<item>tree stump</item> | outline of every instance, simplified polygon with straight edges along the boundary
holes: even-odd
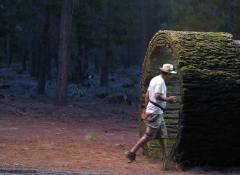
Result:
[[[168,109],[165,115],[168,130],[170,137],[167,142],[172,159],[184,166],[197,166],[201,165],[218,166],[240,166],[240,143],[239,139],[240,123],[240,42],[233,39],[231,34],[227,33],[201,32],[161,31],[160,31],[154,35],[149,44],[142,67],[141,88],[141,100],[140,113],[144,107],[144,95],[150,82],[151,78],[159,74],[159,66],[165,63],[169,63],[174,64],[177,68],[178,74],[174,77],[172,82],[167,84],[168,91],[168,95],[178,95],[178,104],[167,104]],[[157,155],[160,151],[157,142],[151,141],[144,149],[145,154],[151,156]],[[144,133],[145,127],[144,123],[140,121],[140,136]]]

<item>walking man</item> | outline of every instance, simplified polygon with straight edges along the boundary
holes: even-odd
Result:
[[[163,116],[164,110],[166,107],[166,102],[172,103],[176,102],[176,96],[167,96],[167,89],[165,83],[165,81],[170,80],[171,76],[171,74],[176,74],[176,73],[173,68],[173,64],[163,64],[163,65],[160,69],[160,75],[159,75],[155,77],[151,80],[147,91],[145,95],[145,109],[143,113],[146,115],[143,115],[146,120],[146,130],[144,134],[132,148],[129,152],[127,152],[128,163],[135,161],[136,157],[136,153],[140,147],[141,147],[149,141],[149,140],[154,139],[158,139],[160,144],[161,152],[162,150],[163,159],[165,159],[167,155],[166,154],[166,146],[165,139],[169,137],[168,136],[167,130]]]

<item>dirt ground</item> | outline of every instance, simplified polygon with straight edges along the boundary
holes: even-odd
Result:
[[[163,171],[160,160],[156,160],[148,159],[141,155],[141,150],[137,156],[137,161],[131,164],[127,163],[124,152],[128,150],[138,139],[137,112],[137,106],[117,105],[113,105],[97,100],[81,99],[77,102],[72,102],[65,106],[57,106],[43,97],[37,100],[17,99],[4,99],[0,100],[0,170],[32,171],[31,170],[42,172],[59,172],[102,175],[115,174],[146,175],[167,174],[180,175],[184,174],[188,175],[195,174],[205,174],[207,173],[199,169],[195,170],[187,171],[176,170],[172,171]],[[207,174],[213,174],[215,175],[226,174],[215,171]],[[238,172],[226,173],[229,174],[239,174]]]

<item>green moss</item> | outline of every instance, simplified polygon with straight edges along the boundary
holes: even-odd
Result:
[[[91,140],[94,141],[98,139],[98,135],[95,133],[87,133],[89,134],[85,135],[85,139],[87,140]]]
[[[224,61],[219,59],[211,59],[209,60],[205,61],[207,62],[203,62],[207,65],[205,66],[225,66],[228,64]]]
[[[177,41],[179,38],[176,33],[170,33],[170,35],[169,36],[171,41]]]
[[[172,35],[171,40],[173,41],[177,41],[178,39],[179,38],[175,35]]]
[[[160,158],[162,155],[161,149],[159,143],[159,141],[157,140],[152,140],[148,142],[147,145],[146,147],[145,145],[144,154],[146,156],[156,158]],[[171,150],[173,146],[176,142],[176,139],[172,139],[173,138],[169,139],[166,139],[167,149],[168,155]]]
[[[203,35],[195,34],[193,38],[194,39],[199,40],[197,41],[202,40],[204,39]]]
[[[218,71],[214,71],[206,70],[206,73],[209,75],[220,76],[232,78],[230,77],[236,77],[237,75],[238,74],[228,72],[226,71],[220,71],[222,70]]]
[[[240,85],[240,79],[238,80],[236,80],[236,84],[239,85]]]
[[[229,34],[224,32],[207,32],[207,36],[218,37],[228,37]]]
[[[221,76],[227,78],[239,77],[238,76],[238,74],[234,73],[221,70],[217,70],[216,72],[216,70],[202,69],[196,67],[191,65],[187,65],[189,66],[184,66],[180,68],[180,71],[183,72],[197,72],[206,76]]]
[[[203,42],[199,42],[201,41],[197,42],[196,43],[196,47],[197,49],[201,49],[201,48],[205,47],[205,43]]]
[[[214,47],[220,48],[224,47],[225,44],[224,43],[219,41],[220,40],[214,41],[214,40],[209,44]]]
[[[212,39],[210,42],[208,39],[200,39],[202,40],[197,40],[195,44],[195,48],[198,49],[209,48],[213,48],[211,49],[215,48],[220,49],[224,47],[225,47],[225,43],[220,41],[221,40],[216,39]]]
[[[236,62],[234,63],[236,66],[240,66],[240,58],[235,59],[237,60],[233,60]]]
[[[181,73],[182,72],[192,71],[196,72],[194,71],[200,71],[200,69],[196,68],[197,67],[190,65],[186,65],[188,66],[184,66],[179,69]]]
[[[157,157],[159,158],[161,154],[160,147],[158,140],[152,140],[147,143],[147,148],[148,148],[146,152],[144,152],[145,155],[151,157]]]
[[[176,139],[170,138],[172,139],[167,139],[167,145],[171,147],[172,146],[176,143]]]

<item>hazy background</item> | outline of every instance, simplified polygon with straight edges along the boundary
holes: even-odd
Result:
[[[120,93],[124,95],[137,97],[139,89],[140,69],[148,43],[151,38],[157,31],[166,29],[173,30],[216,31],[231,32],[237,40],[240,36],[240,4],[238,0],[133,0],[73,0],[72,26],[70,35],[69,56],[67,60],[68,92],[68,96],[77,97],[90,95],[94,95],[100,98],[104,98],[110,94]],[[59,46],[61,26],[61,10],[65,8],[61,0],[0,0],[0,83],[1,89],[7,89],[13,87],[12,93],[17,93],[22,88],[21,94],[27,94],[31,96],[39,94],[43,94],[54,97],[56,89],[56,85],[59,56]]]

